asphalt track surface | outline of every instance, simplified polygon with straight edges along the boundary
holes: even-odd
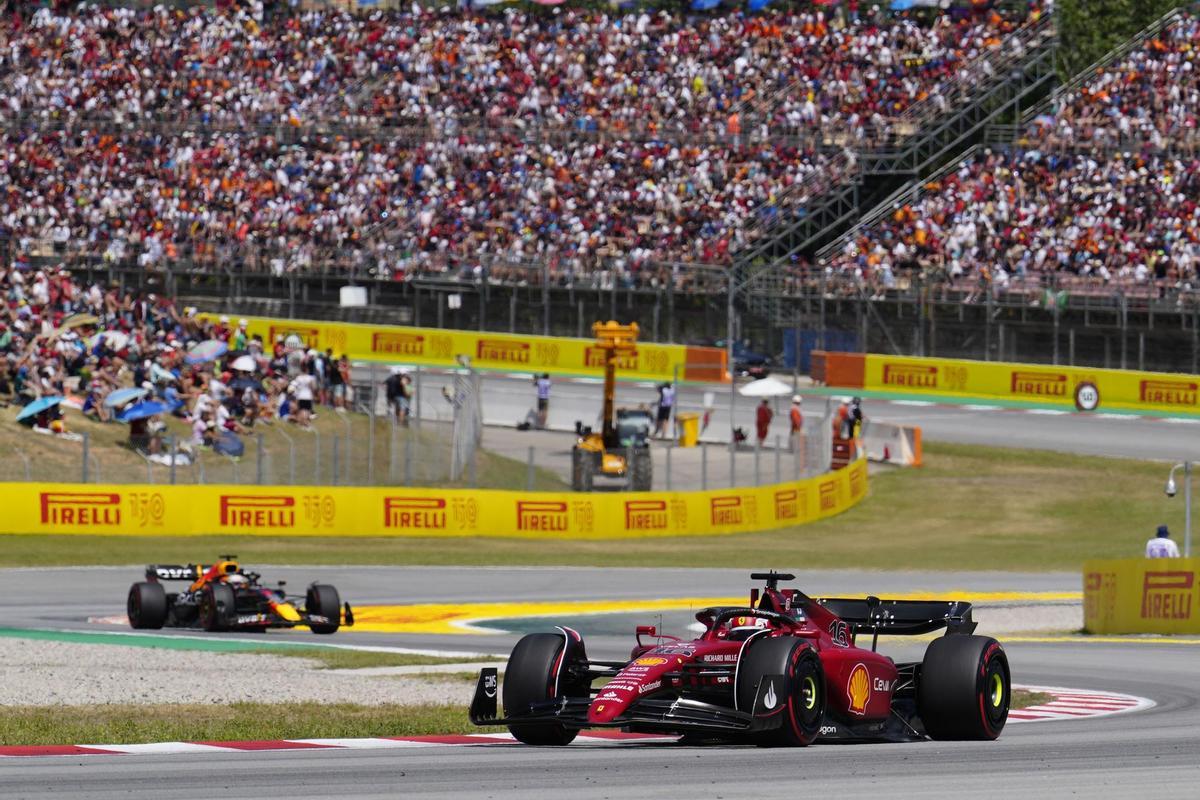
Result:
[[[1200,648],[1182,643],[1016,642],[1006,644],[1015,680],[1025,683],[1122,692],[1152,698],[1157,707],[1128,715],[1010,726],[997,742],[817,746],[800,751],[648,744],[619,747],[577,746],[561,749],[516,746],[423,748],[376,751],[338,750],[191,756],[103,756],[20,759],[0,764],[0,798],[204,798],[235,795],[292,798],[491,797],[536,798],[826,796],[849,797],[1196,797],[1200,774]],[[283,578],[297,591],[315,578],[338,585],[346,599],[358,604],[741,595],[749,583],[741,570],[454,569],[281,567],[262,570],[268,580]],[[1154,459],[1177,459],[1196,455],[1193,424],[1139,417],[1036,413],[983,406],[928,405],[869,400],[864,407],[876,419],[921,426],[929,439]],[[138,579],[138,567],[97,569],[0,571],[0,601],[8,626],[94,630],[87,617],[121,613],[127,585]],[[836,573],[800,574],[798,584],[814,595],[933,591],[1079,591],[1076,574]],[[504,653],[515,634],[453,636],[349,634],[332,637],[334,642]],[[487,388],[489,423],[522,419],[532,403],[528,380],[490,377]],[[599,392],[593,384],[555,382],[551,424],[565,427],[596,412]],[[587,640],[594,658],[620,657],[633,637],[606,631]],[[430,375],[422,393],[424,416],[432,419],[447,415],[436,379]],[[652,385],[623,384],[617,402],[635,404],[653,399]],[[714,394],[714,431],[728,430],[728,391]],[[923,644],[880,647],[899,660],[920,658]],[[702,406],[703,389],[683,387],[680,409]],[[734,420],[748,428],[751,402],[739,399]],[[826,398],[806,393],[805,409],[818,414]],[[308,633],[282,633],[279,638],[314,641]]]
[[[1006,408],[985,402],[961,404],[867,398],[862,405],[868,417],[880,421],[921,427],[926,440],[1036,449],[1092,455],[1162,460],[1195,459],[1200,451],[1200,418],[1166,418],[1110,413],[1079,413],[1037,409]],[[681,411],[702,411],[707,393],[711,395],[713,414],[704,439],[727,442],[733,425],[754,431],[754,399],[738,397],[731,402],[729,387],[680,385],[677,408]],[[484,420],[487,425],[514,425],[525,418],[534,405],[534,389],[529,378],[486,373],[483,378]],[[572,431],[576,420],[595,426],[601,403],[600,382],[560,379],[553,382],[548,425],[553,428]],[[440,391],[450,380],[445,373],[422,371],[421,411],[423,419],[450,420],[453,412]],[[618,408],[651,403],[657,398],[653,382],[618,382],[616,400]],[[805,413],[818,419],[825,409],[828,396],[801,385]],[[779,399],[776,420],[771,433],[787,438],[787,396]],[[356,379],[367,380],[370,372],[358,369]],[[376,377],[382,379],[384,371],[377,368]]]

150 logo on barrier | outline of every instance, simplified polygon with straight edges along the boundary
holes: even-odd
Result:
[[[120,495],[116,493],[76,492],[40,492],[40,517],[42,524],[83,527],[100,526],[115,526],[121,523]]]
[[[1191,572],[1171,571],[1167,572],[1148,572],[1144,574],[1141,610],[1141,618],[1146,619],[1175,620],[1189,620],[1192,615],[1193,589],[1195,575]]]
[[[130,492],[129,497],[129,505],[132,517],[135,523],[140,527],[152,526],[157,527],[163,524],[165,513],[165,501],[163,495],[157,492],[152,493],[146,492]]]
[[[442,498],[404,497],[385,497],[384,502],[384,528],[422,529],[445,530],[447,521],[446,501]]]
[[[560,501],[528,501],[522,500],[516,502],[517,522],[517,527],[519,531],[544,532],[566,532],[569,528],[568,503]]]
[[[259,496],[237,495],[221,495],[219,499],[219,517],[221,526],[226,527],[259,529],[264,528],[293,528],[295,524],[295,497],[276,495]]]
[[[605,350],[599,347],[589,346],[585,350],[585,366],[590,367],[601,368],[605,367]],[[617,352],[615,360],[616,368],[620,370],[636,370],[638,363],[638,350],[630,352]]]
[[[838,489],[837,480],[830,480],[822,481],[819,486],[819,496],[820,508],[822,512],[826,512],[836,509],[838,505]]]
[[[320,328],[289,325],[270,325],[268,343],[274,343],[277,337],[281,336],[285,338],[294,335],[301,339],[304,345],[309,348],[319,348],[321,343],[320,336],[321,332]]]

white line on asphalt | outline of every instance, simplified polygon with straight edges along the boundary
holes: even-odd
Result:
[[[893,405],[923,407],[927,407],[937,405],[933,402],[916,400],[897,400],[896,399],[885,401]]]
[[[1186,418],[1169,417],[1167,418],[1162,418],[1161,421],[1175,424],[1200,424],[1200,419]]]
[[[968,404],[961,406],[964,409],[974,411],[980,411],[989,412],[1002,410],[1002,407],[993,405],[973,404]]]
[[[1024,409],[1026,413],[1040,415],[1054,415],[1052,416],[1065,415],[1072,413],[1066,410],[1035,408]]]

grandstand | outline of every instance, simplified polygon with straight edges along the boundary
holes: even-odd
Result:
[[[630,317],[654,339],[695,340],[727,328],[772,353],[790,349],[796,329],[826,329],[806,346],[837,337],[848,346],[981,357],[1072,358],[1111,365],[1134,362],[1129,336],[1148,315],[1186,310],[1193,251],[1181,243],[1153,265],[1133,263],[1156,246],[1146,241],[1099,266],[1061,244],[1051,251],[994,229],[996,199],[981,195],[965,213],[955,195],[977,186],[1054,196],[1053,182],[1067,182],[1093,197],[1106,181],[1121,180],[1125,202],[1165,202],[1190,191],[1191,163],[1157,153],[1190,149],[1195,87],[1165,77],[1190,66],[1191,17],[1173,17],[1110,59],[1111,67],[1050,97],[1058,37],[1050,3],[954,2],[946,9],[894,13],[803,2],[763,13],[575,10],[455,12],[260,9],[256,6],[33,9],[1,21],[0,249],[14,265],[71,268],[85,284],[103,280],[224,307],[287,314],[573,334],[592,315]],[[1100,111],[1134,68],[1145,101],[1108,125]],[[338,291],[348,280],[368,287],[367,309],[337,310]],[[1116,146],[1137,152],[1099,165],[1079,150]],[[1046,218],[1046,201],[1018,206],[1018,222]],[[1031,338],[1059,328],[1071,340],[1038,349]],[[1086,249],[1063,203],[1060,235]],[[1021,145],[1020,135],[1037,137],[1037,155]],[[1163,352],[1149,332],[1152,358]],[[1023,119],[1020,132],[1000,124]]]

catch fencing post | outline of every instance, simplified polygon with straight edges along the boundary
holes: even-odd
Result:
[[[85,431],[82,435],[82,483],[89,483],[90,438],[90,432]]]
[[[170,455],[169,472],[169,481],[171,485],[175,485],[176,481],[176,452],[177,452],[175,435],[170,435],[167,440]]]
[[[754,450],[754,485],[757,486],[761,485],[760,474],[760,463],[761,447],[762,439],[756,439]]]
[[[321,436],[320,431],[314,428],[310,428],[315,438],[314,480],[313,481],[314,485],[320,485],[321,463]]]
[[[412,483],[412,451],[414,435],[410,429],[405,437],[405,452],[404,475],[404,485],[409,487]]]
[[[370,377],[371,387],[368,412],[368,439],[367,444],[368,448],[367,461],[367,485],[374,485],[374,454],[375,420],[377,396],[376,366],[373,362],[370,366]]]
[[[701,490],[707,490],[708,478],[708,466],[707,447],[704,443],[700,443],[699,445],[701,453]]]
[[[340,439],[335,435],[333,439],[332,456],[332,485],[338,485],[339,475],[339,445]]]
[[[265,468],[264,455],[263,435],[261,432],[256,434],[256,483],[261,486],[264,482],[264,466]],[[172,455],[172,467],[173,469],[174,459]]]
[[[19,449],[15,451],[22,460],[24,465],[25,481],[30,483],[32,479],[31,472],[31,461],[27,454],[23,451]]]
[[[673,443],[666,446],[666,490],[671,492],[672,486],[672,453],[674,448]]]
[[[626,446],[624,455],[625,459],[625,487],[626,491],[631,491],[633,487],[632,448]]]
[[[781,449],[780,438],[778,434],[775,435],[775,483],[781,483]]]
[[[728,486],[731,488],[736,485],[735,472],[736,446],[737,446],[736,437],[731,437],[731,443],[729,451],[729,475]]]
[[[284,431],[282,425],[274,429],[277,433],[285,438],[289,444],[289,485],[296,485],[296,452],[294,439]]]
[[[528,449],[527,464],[527,490],[531,492],[534,490],[535,480],[535,469],[534,465],[535,453],[535,448],[531,445]]]
[[[345,476],[344,485],[353,485],[351,470],[352,462],[352,450],[353,426],[348,411],[342,419],[346,428],[346,437],[343,460],[345,467]]]
[[[389,432],[389,454],[388,483],[392,483],[396,480],[397,466],[397,455],[396,451],[397,447],[396,439],[397,425],[394,413],[389,413],[389,419],[390,423]]]
[[[417,364],[415,372],[412,409],[410,412],[411,424],[414,423],[419,430],[422,411],[421,407],[422,403],[421,397],[422,393],[422,367]]]

